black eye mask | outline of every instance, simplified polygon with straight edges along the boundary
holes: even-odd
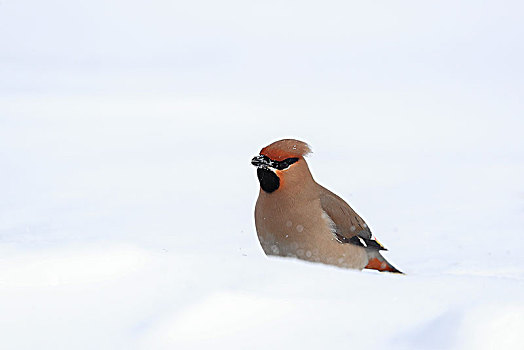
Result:
[[[277,163],[276,169],[281,170],[283,170],[287,168],[291,165],[295,163],[300,159],[298,158],[288,158],[284,160],[279,162],[275,162]]]
[[[262,155],[260,157],[263,162],[268,166],[278,170],[283,170],[287,168],[291,165],[295,163],[300,159],[298,158],[288,158],[281,161],[279,161],[273,160],[266,156]]]

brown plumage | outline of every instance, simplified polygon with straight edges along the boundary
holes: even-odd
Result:
[[[311,152],[310,147],[304,142],[291,139],[284,139],[273,143],[262,149],[259,156],[253,158],[251,163],[257,167],[257,173],[261,187],[255,210],[255,221],[258,237],[264,252],[268,255],[286,256],[348,268],[361,269],[365,268],[400,273],[379,252],[386,249],[374,239],[369,228],[361,217],[341,198],[315,182],[304,157]]]

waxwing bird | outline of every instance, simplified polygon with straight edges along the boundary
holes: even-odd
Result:
[[[258,238],[266,255],[293,257],[305,260],[360,270],[365,268],[398,273],[402,273],[386,260],[379,251],[386,250],[373,236],[370,229],[361,217],[341,198],[315,182],[304,157],[312,151],[306,143],[292,139],[284,139],[273,143],[262,149],[259,155],[254,157],[251,162],[256,168],[260,186],[260,190],[255,209],[255,221]]]

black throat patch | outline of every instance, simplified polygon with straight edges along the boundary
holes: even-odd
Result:
[[[259,167],[258,169],[257,167],[257,174],[262,190],[263,190],[268,193],[271,193],[278,189],[280,184],[280,180],[278,176],[272,171],[268,169],[263,167]]]

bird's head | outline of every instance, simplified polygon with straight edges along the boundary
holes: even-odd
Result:
[[[257,174],[260,184],[262,190],[268,193],[272,193],[280,189],[285,188],[291,189],[312,178],[308,167],[304,157],[311,152],[310,147],[304,142],[292,139],[284,139],[272,143],[261,150],[259,155],[254,157],[251,161],[252,165],[257,166]]]

